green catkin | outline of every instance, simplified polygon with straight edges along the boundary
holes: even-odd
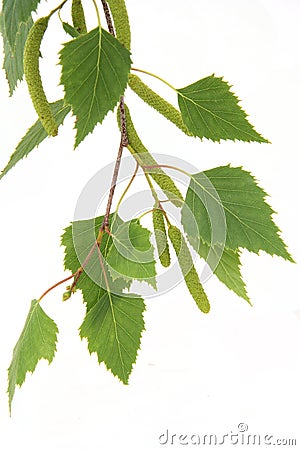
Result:
[[[87,30],[84,11],[81,0],[73,0],[72,3],[71,13],[72,15],[72,21],[75,29],[77,30],[79,34],[83,34],[87,32]]]
[[[152,217],[155,237],[159,258],[162,266],[166,267],[170,266],[170,258],[169,247],[167,239],[167,235],[165,225],[164,219],[164,215],[161,209],[154,209],[152,213]]]
[[[155,160],[145,147],[138,136],[132,121],[130,113],[128,108],[125,104],[126,125],[127,131],[127,135],[129,143],[128,149],[132,154],[140,165],[154,166],[158,164]],[[176,186],[172,179],[160,168],[156,168],[154,173],[149,172],[153,179],[157,184],[164,192],[168,198],[174,205],[178,207],[182,206],[183,200],[181,193]],[[119,113],[118,115],[118,121],[119,119]]]
[[[172,105],[151,89],[137,76],[130,73],[128,82],[131,89],[146,103],[153,108],[170,121],[175,125],[188,136],[194,136],[189,130],[184,123],[182,119],[181,113]]]
[[[124,0],[107,0],[107,2],[111,11],[113,19],[116,32],[117,39],[125,46],[129,51],[131,47],[131,36],[129,20],[125,2]]]
[[[207,297],[199,278],[193,263],[192,257],[186,242],[180,230],[176,226],[170,225],[168,230],[168,234],[173,246],[178,259],[179,264],[182,272],[188,289],[200,310],[204,313],[208,313],[210,310],[210,305]]]
[[[56,123],[44,91],[39,68],[40,47],[43,37],[48,25],[49,17],[42,17],[35,22],[30,31],[27,38],[24,50],[24,72],[29,92],[33,105],[44,128],[49,135],[56,136],[58,132],[58,127]]]

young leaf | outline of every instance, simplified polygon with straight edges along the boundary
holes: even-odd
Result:
[[[77,38],[80,34],[74,27],[66,22],[64,22],[62,23],[64,31],[72,37],[75,38]]]
[[[9,44],[11,48],[14,48],[15,43],[17,34],[21,23],[26,23],[31,16],[31,13],[36,11],[38,5],[41,0],[22,0],[20,3],[20,0],[3,0],[3,5],[2,14],[3,12],[7,39]]]
[[[88,133],[92,132],[96,124],[102,122],[108,112],[114,109],[126,87],[131,63],[129,51],[120,44],[118,40],[104,30],[97,28],[65,44],[60,54],[60,60],[62,67],[61,83],[64,85],[66,102],[71,105],[73,112],[77,117],[76,123],[77,133],[75,146],[78,146]]]
[[[285,259],[293,261],[279,235],[280,231],[271,218],[274,212],[265,200],[267,194],[258,186],[254,177],[248,172],[239,167],[234,168],[227,165],[192,175],[182,212],[182,221],[186,232],[192,240],[195,233],[194,225],[190,219],[190,212],[192,212],[198,227],[198,233],[206,244],[213,244],[213,227],[219,227],[215,220],[210,215],[219,208],[223,209],[227,225],[225,246],[229,249],[236,251],[240,248],[245,248],[252,252],[257,253],[262,250],[272,255],[278,255]]]
[[[7,80],[9,85],[9,89],[10,95],[12,95],[17,85],[18,81],[22,80],[24,73],[23,60],[23,56],[25,44],[29,31],[33,24],[32,18],[31,17],[25,22],[20,23],[16,36],[14,47],[11,47],[7,39],[3,15],[1,13],[0,18],[0,30],[3,37],[4,51],[4,59],[3,68],[5,71]]]
[[[248,122],[246,114],[239,105],[239,100],[230,90],[230,86],[221,78],[216,77],[212,75],[196,82],[186,87],[177,90],[179,107],[181,111],[183,120],[190,131],[196,136],[202,138],[204,137],[213,141],[219,141],[223,139],[247,141],[269,142],[255,131],[252,125]]]
[[[9,396],[9,403],[10,409],[13,399],[16,385],[20,386],[24,383],[27,372],[33,372],[37,364],[40,359],[45,359],[52,363],[56,349],[57,336],[58,330],[56,325],[52,319],[46,315],[37,300],[33,300],[22,332],[13,352],[13,356],[11,364],[8,370],[9,378],[8,392]]]
[[[100,245],[102,265],[100,262],[98,250],[94,251],[88,263],[77,282],[76,287],[82,291],[83,299],[86,305],[88,311],[95,305],[104,294],[105,290],[109,288],[110,292],[122,294],[123,290],[130,286],[130,281],[120,278],[113,280],[111,276],[105,259],[112,244],[111,238],[106,234],[104,234]],[[65,229],[61,242],[65,249],[65,260],[64,258],[65,269],[75,273],[83,263],[93,247],[100,227],[105,217],[101,216],[94,219],[83,220],[75,222]]]
[[[241,263],[240,260],[240,251],[235,252],[226,248],[222,249],[217,246],[212,247],[201,241],[199,249],[199,255],[204,258],[219,280],[227,286],[227,288],[231,290],[251,304],[246,289],[240,270]]]
[[[115,216],[112,222],[110,230],[112,234],[111,241],[111,245],[106,258],[112,278],[116,279],[121,277],[128,281],[131,279],[135,279],[139,281],[145,281],[156,289],[156,275],[154,254],[154,250],[150,240],[150,231],[142,227],[137,219],[132,220],[129,222],[123,222],[119,216]]]
[[[1,173],[0,175],[0,179],[4,177],[13,166],[23,158],[28,156],[28,154],[44,140],[48,135],[40,121],[41,120],[37,120],[33,126],[28,130],[26,134],[21,140],[11,157],[8,163]],[[70,111],[70,107],[67,105],[65,105],[63,100],[59,100],[49,105],[51,110],[58,125],[62,125],[66,116]]]
[[[143,298],[126,294],[118,295],[108,292],[104,292],[102,296],[92,309],[88,312],[80,328],[80,335],[82,338],[86,337],[88,341],[88,346],[90,353],[97,353],[99,363],[104,362],[107,368],[125,384],[128,384],[128,379],[137,356],[137,352],[140,347],[141,334],[144,329],[143,313],[145,309]]]

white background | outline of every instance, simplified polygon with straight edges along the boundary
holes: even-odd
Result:
[[[64,276],[60,235],[72,219],[76,201],[84,185],[97,170],[114,160],[119,140],[113,114],[74,152],[72,148],[74,120],[69,116],[57,138],[47,140],[25,160],[19,163],[0,183],[1,232],[0,237],[0,300],[0,449],[89,450],[155,450],[161,448],[183,448],[176,439],[174,445],[160,445],[158,439],[167,429],[173,434],[237,433],[238,423],[248,424],[250,434],[272,435],[279,438],[297,438],[300,446],[299,418],[300,408],[300,345],[299,267],[275,257],[242,253],[243,272],[253,304],[252,308],[213,278],[205,286],[212,305],[212,312],[206,316],[199,312],[182,284],[164,295],[147,301],[146,327],[139,356],[128,386],[123,386],[88,354],[85,341],[80,341],[77,331],[85,313],[79,293],[69,302],[61,304],[62,286],[46,298],[42,306],[59,326],[58,352],[51,366],[42,361],[33,376],[28,375],[22,389],[16,391],[11,419],[7,413],[6,381],[12,350],[22,328],[31,300]],[[216,144],[188,138],[141,102],[130,91],[126,97],[141,136],[149,150],[184,158],[202,170],[229,163],[252,171],[270,196],[269,202],[278,213],[275,218],[295,260],[299,262],[299,147],[300,101],[299,80],[300,2],[296,0],[223,0],[147,1],[127,0],[132,28],[132,57],[135,66],[157,73],[177,87],[182,87],[213,73],[229,81],[256,127],[272,144],[223,143]],[[1,129],[0,166],[4,167],[15,146],[35,118],[25,84],[21,85],[12,99],[8,98],[6,80],[2,73],[0,81]],[[42,65],[48,97],[53,101],[61,96],[56,53],[60,43],[69,40],[52,19],[42,52],[46,61]],[[175,95],[159,83],[144,77],[146,81],[172,101],[176,100]],[[57,5],[55,1],[42,2],[39,14],[44,14]],[[89,27],[95,26],[93,3],[86,1],[89,12]]]

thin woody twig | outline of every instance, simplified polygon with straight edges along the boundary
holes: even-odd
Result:
[[[114,171],[111,183],[108,200],[107,204],[106,211],[103,222],[100,228],[100,230],[102,230],[107,229],[105,228],[109,226],[109,219],[112,203],[113,198],[116,186],[117,179],[119,171],[122,156],[123,150],[123,149],[122,138],[121,140],[117,157],[114,169]]]
[[[101,0],[106,20],[110,34],[111,34],[114,36],[115,36],[115,32],[114,29],[110,12],[107,2],[105,0]]]
[[[128,144],[128,140],[126,126],[126,121],[124,104],[124,100],[123,95],[120,100],[120,108],[121,130],[121,139],[118,153],[115,165],[108,199],[105,216],[102,224],[100,230],[106,229],[109,225],[109,218],[114,194],[120,167],[123,150]]]
[[[127,147],[129,144],[128,136],[127,134],[126,117],[125,108],[124,97],[122,96],[121,95],[119,107],[120,111],[120,115],[121,131],[121,141],[123,145],[123,147]]]
[[[123,148],[128,146],[128,141],[126,124],[125,107],[124,102],[124,98],[125,97],[121,96],[119,106],[120,113],[121,131],[121,140],[112,178],[110,190],[104,219],[100,229],[100,231],[108,228],[109,224],[109,218],[114,194],[117,180],[119,172],[120,166],[123,150]],[[113,25],[112,19],[108,5],[105,0],[101,0],[107,23],[109,31],[115,37],[115,31]]]
[[[38,300],[39,303],[50,291],[51,291],[55,288],[69,280],[75,277],[76,277],[78,270],[76,273],[71,275],[56,283],[45,291],[40,297]]]

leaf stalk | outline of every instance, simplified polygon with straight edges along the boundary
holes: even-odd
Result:
[[[144,70],[135,68],[131,68],[131,70],[146,74],[155,78],[159,80],[165,84],[173,90],[177,92],[177,89],[172,85],[164,79],[161,77],[151,72]]]

